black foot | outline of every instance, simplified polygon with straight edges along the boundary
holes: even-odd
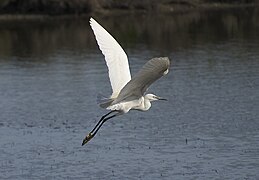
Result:
[[[82,147],[84,145],[93,138],[93,136],[90,132],[85,138],[82,143]]]

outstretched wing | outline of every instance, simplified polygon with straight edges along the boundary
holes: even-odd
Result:
[[[116,98],[120,92],[123,87],[131,80],[131,76],[128,61],[127,55],[117,41],[99,24],[92,18],[90,18],[90,24],[95,36],[100,49],[105,57],[106,64],[107,64],[110,81],[113,93],[112,92],[111,98]]]
[[[144,95],[144,94],[149,86],[155,81],[161,77],[169,72],[170,62],[168,57],[162,57],[158,58],[154,58],[148,61],[138,73],[125,85],[118,96],[113,102],[112,104],[115,104],[125,100],[131,100],[139,98]]]

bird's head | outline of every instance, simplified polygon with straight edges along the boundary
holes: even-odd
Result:
[[[153,94],[146,94],[145,97],[147,99],[150,101],[161,100],[163,100],[167,101],[167,99],[157,96]]]

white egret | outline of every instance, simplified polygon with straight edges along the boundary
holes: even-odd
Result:
[[[112,89],[112,95],[108,98],[102,101],[100,104],[101,107],[110,110],[110,112],[104,115],[99,121],[90,133],[84,138],[82,145],[86,144],[90,140],[94,137],[100,128],[107,120],[119,115],[125,114],[131,110],[135,110],[146,111],[151,107],[151,101],[160,100],[167,100],[152,94],[145,94],[148,87],[155,81],[161,77],[169,72],[170,60],[166,57],[154,58],[148,61],[138,73],[131,79],[131,75],[129,67],[127,55],[117,41],[99,24],[92,18],[90,18],[90,25],[93,31],[98,44],[100,49],[105,57],[105,59],[108,69],[109,77]]]

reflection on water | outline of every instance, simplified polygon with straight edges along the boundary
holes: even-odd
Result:
[[[0,179],[37,179],[41,178],[52,179],[101,179],[105,178],[112,179],[170,179],[174,177],[178,179],[258,179],[259,155],[259,123],[258,119],[259,99],[258,89],[259,85],[259,17],[257,9],[244,9],[230,11],[198,12],[153,17],[147,15],[111,17],[95,17],[99,22],[110,31],[127,51],[133,75],[150,57],[162,55],[169,56],[173,64],[170,73],[151,87],[150,91],[170,100],[166,102],[154,103],[152,107],[147,113],[133,112],[108,122],[97,136],[86,147],[81,147],[81,141],[85,135],[105,112],[96,105],[95,98],[99,92],[109,95],[110,87],[104,60],[97,46],[87,18],[73,19],[17,20],[0,22],[0,175]]]
[[[147,46],[148,49],[161,51],[167,53],[180,48],[188,48],[194,45],[204,43],[218,43],[224,41],[233,39],[246,40],[251,40],[258,39],[258,20],[259,16],[258,10],[249,8],[243,10],[211,12],[195,12],[187,14],[178,14],[169,16],[133,16],[111,17],[95,18],[105,27],[118,39],[125,48],[133,48],[140,44]],[[91,32],[88,22],[88,18],[74,20],[68,19],[25,20],[9,21],[0,22],[0,56],[10,56],[14,55],[21,56],[43,56],[48,55],[62,49],[68,49],[74,51],[82,51],[90,49],[96,49],[96,45]]]

